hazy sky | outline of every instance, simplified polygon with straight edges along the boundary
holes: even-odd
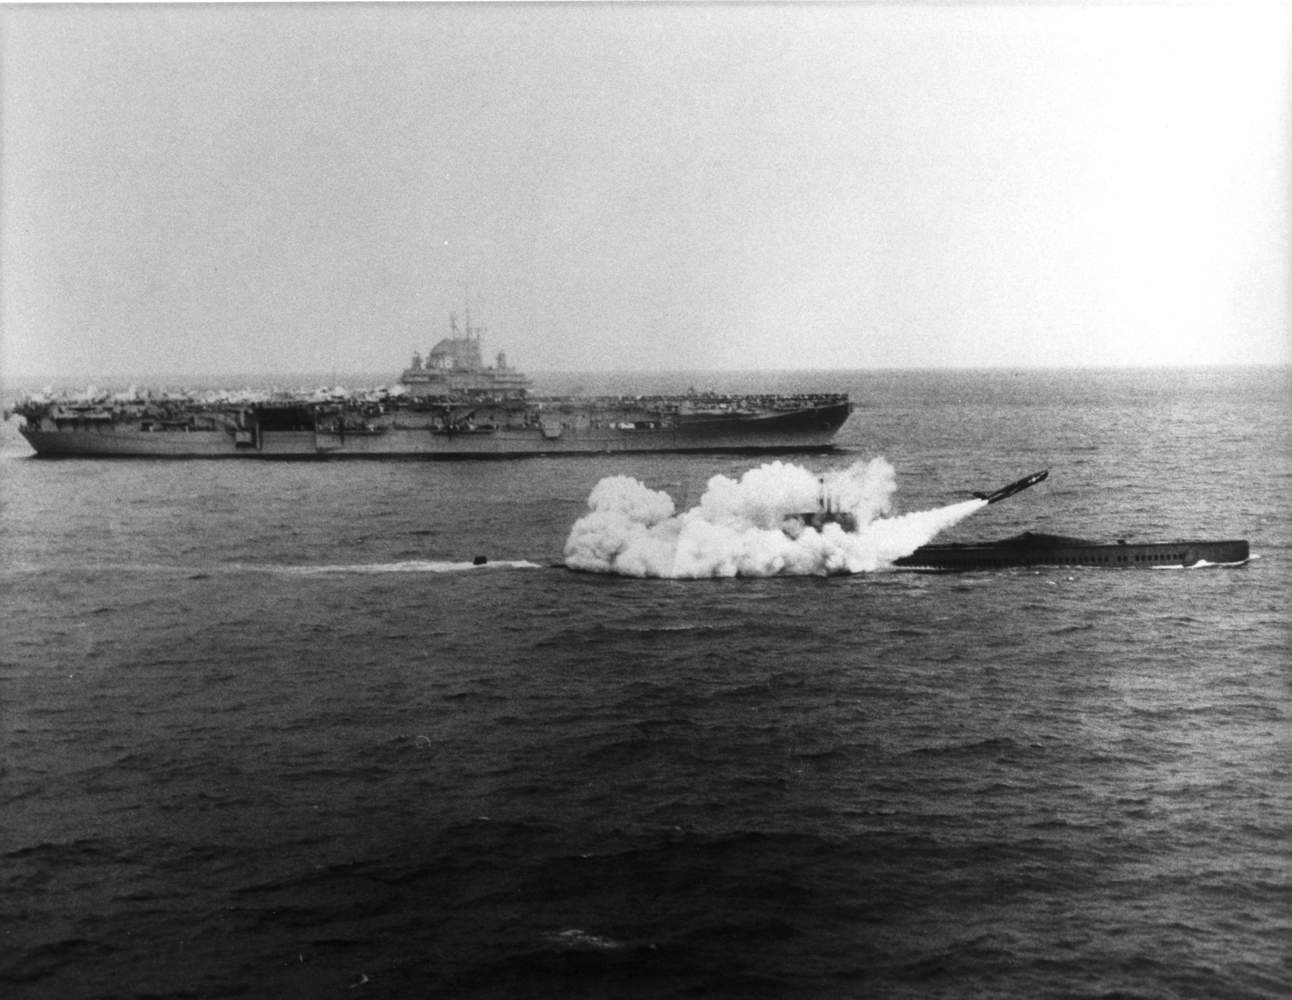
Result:
[[[3,12],[3,327],[0,358],[5,375],[398,370],[439,337],[469,295],[487,343],[525,370],[1179,364],[1289,362],[1291,24],[1288,5],[747,5],[312,5],[4,7]]]

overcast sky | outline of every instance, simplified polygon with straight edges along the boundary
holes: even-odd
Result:
[[[1287,5],[745,5],[319,5],[5,7],[3,11],[3,328],[0,357],[6,375],[398,370],[444,333],[448,314],[468,301],[487,329],[485,347],[527,370],[833,368],[1289,362],[1291,27]]]

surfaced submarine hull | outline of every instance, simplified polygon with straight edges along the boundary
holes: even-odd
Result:
[[[1086,567],[1136,569],[1189,568],[1199,566],[1233,566],[1245,564],[1250,559],[1249,542],[1241,539],[1217,540],[1190,540],[1144,543],[1104,543],[1078,538],[1030,532],[995,542],[922,546],[910,555],[894,560],[896,568],[934,572],[988,570],[1015,567],[1043,566]]]
[[[986,500],[990,505],[1003,500],[1048,478],[1049,470],[1047,469],[1032,474],[1007,485],[989,494],[978,492],[973,494],[977,499]]]

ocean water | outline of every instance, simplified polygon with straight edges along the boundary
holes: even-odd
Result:
[[[1040,569],[940,575],[881,572],[826,576],[647,581],[554,568],[594,485],[624,475],[693,507],[714,475],[738,477],[767,460],[743,455],[601,457],[448,463],[31,461],[11,424],[0,431],[0,989],[5,998],[189,997],[1282,998],[1292,994],[1292,703],[1288,603],[1292,590],[1292,386],[1286,368],[1201,371],[866,373],[580,377],[583,389],[847,389],[859,405],[834,454],[784,457],[817,473],[882,456],[897,470],[899,512],[939,507],[1045,467],[1047,482],[965,518],[943,540],[994,539],[1028,529],[1108,539],[1249,538],[1256,558],[1243,568],[1160,571]]]

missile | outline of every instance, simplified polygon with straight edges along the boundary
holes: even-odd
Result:
[[[998,502],[1034,485],[1046,479],[1050,470],[1046,469],[1025,477],[1007,485],[989,494],[978,492],[974,492],[973,496],[990,504]]]

